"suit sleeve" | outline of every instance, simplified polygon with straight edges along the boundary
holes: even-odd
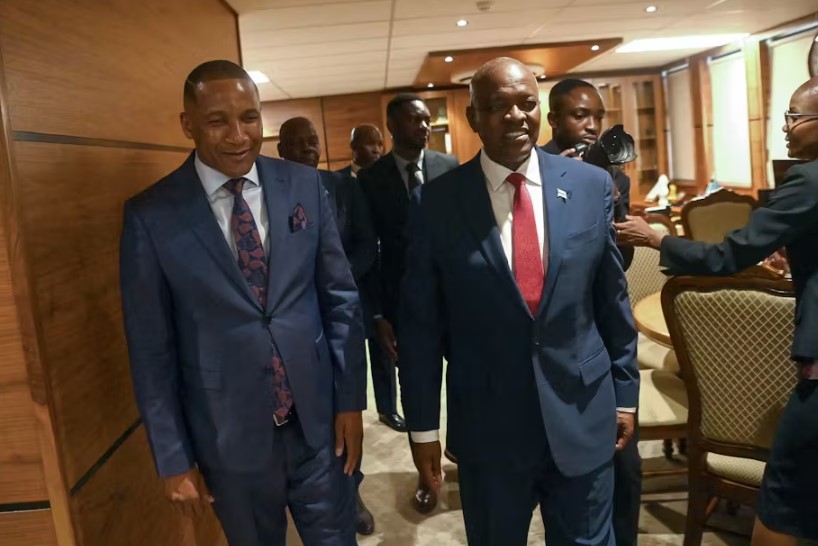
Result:
[[[604,184],[604,214],[602,220],[607,231],[606,247],[596,273],[593,297],[595,321],[611,360],[617,408],[632,408],[638,406],[639,390],[639,373],[636,358],[637,336],[633,318],[620,254],[615,243],[615,233],[613,225],[613,182],[606,172]]]
[[[440,426],[440,396],[442,381],[442,356],[444,324],[442,318],[443,314],[438,272],[433,254],[426,209],[417,200],[421,192],[416,192],[410,205],[409,216],[409,243],[407,253],[407,267],[401,291],[400,316],[398,332],[399,375],[403,405],[408,428],[414,432],[438,430]]]
[[[790,169],[783,184],[775,191],[767,205],[754,210],[746,226],[727,235],[723,242],[714,244],[667,236],[662,239],[660,251],[660,265],[668,269],[664,272],[670,275],[730,275],[757,263],[818,225],[818,178],[809,179],[807,166],[797,166]]]
[[[348,257],[353,277],[357,284],[369,272],[376,260],[377,248],[377,240],[372,222],[368,204],[362,190],[357,182],[350,178],[344,180],[349,198],[350,211],[352,224],[351,229],[351,249]]]
[[[319,242],[316,260],[315,279],[324,333],[329,347],[333,369],[336,412],[361,411],[366,408],[366,364],[360,300],[338,232],[334,218],[334,214],[318,175],[316,185],[319,200],[320,218]]]
[[[195,462],[191,443],[179,398],[180,373],[177,351],[171,295],[148,231],[138,213],[130,203],[125,204],[124,220],[120,249],[120,278],[124,323],[135,395],[145,428],[158,474],[163,478],[184,473],[193,467]]]

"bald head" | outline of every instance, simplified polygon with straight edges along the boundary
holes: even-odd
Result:
[[[383,150],[383,138],[380,129],[374,125],[370,124],[362,124],[354,128],[352,132],[350,146],[352,150],[353,158],[353,162],[360,167],[366,167],[378,160],[382,154]]]
[[[802,84],[792,95],[788,110],[790,115],[782,129],[786,134],[785,140],[787,141],[788,155],[793,158],[808,160],[818,159],[818,77],[814,77]]]
[[[280,127],[279,134],[278,152],[281,158],[313,167],[317,167],[321,155],[319,137],[313,124],[309,119],[302,117],[297,117],[286,120]]]
[[[530,156],[539,135],[540,119],[539,92],[536,80],[530,69],[516,59],[502,57],[487,62],[476,72],[470,84],[470,105],[467,110],[467,115],[471,128],[479,135],[486,153],[492,160],[512,170],[516,170]]]

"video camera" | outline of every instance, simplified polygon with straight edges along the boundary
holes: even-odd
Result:
[[[625,131],[622,124],[616,124],[608,129],[592,144],[581,143],[574,146],[577,156],[582,157],[583,161],[602,168],[606,168],[613,165],[619,166],[632,161],[636,159],[634,138]]]

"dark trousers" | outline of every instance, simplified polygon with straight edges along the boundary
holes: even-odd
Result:
[[[373,338],[369,338],[367,342],[369,353],[372,380],[377,411],[380,414],[386,414],[388,415],[398,413],[397,408],[397,393],[396,370],[395,364],[389,359],[381,348],[379,342]]]
[[[546,543],[550,546],[615,546],[611,517],[614,477],[613,460],[585,475],[576,477],[563,477],[554,464],[549,453],[543,453],[541,465],[537,469],[525,471],[506,465],[481,465],[459,464],[460,489],[463,513],[469,546],[526,546],[533,511],[539,502],[546,535]]]
[[[617,546],[637,546],[639,516],[641,505],[642,461],[638,451],[638,439],[639,429],[637,424],[635,428],[635,433],[623,450],[616,453],[614,460],[614,472],[615,478],[613,508],[613,526]]]
[[[335,457],[333,445],[329,444],[315,451],[305,442],[300,425],[296,420],[276,430],[272,464],[264,472],[244,473],[226,472],[202,469],[206,483],[214,498],[213,507],[221,523],[230,546],[285,546],[287,526],[285,508],[289,508],[298,531],[305,546],[356,546],[355,523],[355,479],[343,473],[344,458]]]

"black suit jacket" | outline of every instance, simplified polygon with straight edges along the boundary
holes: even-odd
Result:
[[[375,263],[377,252],[377,240],[372,224],[368,205],[362,191],[356,181],[350,176],[345,176],[341,173],[319,170],[322,182],[327,192],[330,204],[334,209],[337,228],[356,284],[360,285],[361,280],[370,270]]]
[[[626,215],[628,215],[630,210],[630,179],[621,169],[613,167],[608,170],[618,191],[619,196],[614,203],[614,217],[615,221],[624,221]],[[632,246],[622,245],[617,245],[623,259],[623,269],[627,271],[633,259],[634,249]],[[541,148],[549,154],[558,155],[563,151],[554,140],[551,140]]]
[[[711,244],[674,237],[666,237],[662,240],[660,264],[667,268],[666,273],[673,275],[730,275],[759,262],[781,247],[786,245],[796,297],[795,334],[792,350],[793,359],[801,361],[818,360],[818,160],[791,167],[781,186],[774,191],[766,205],[755,210],[746,226],[727,235],[722,243]]]
[[[357,176],[369,204],[375,231],[380,243],[380,250],[378,266],[370,278],[368,289],[374,314],[381,314],[394,325],[397,318],[400,282],[405,269],[405,257],[407,245],[407,220],[410,198],[407,189],[392,153],[388,153],[373,164],[359,171]],[[457,158],[427,149],[424,154],[423,167],[424,182],[430,181],[459,165]]]

